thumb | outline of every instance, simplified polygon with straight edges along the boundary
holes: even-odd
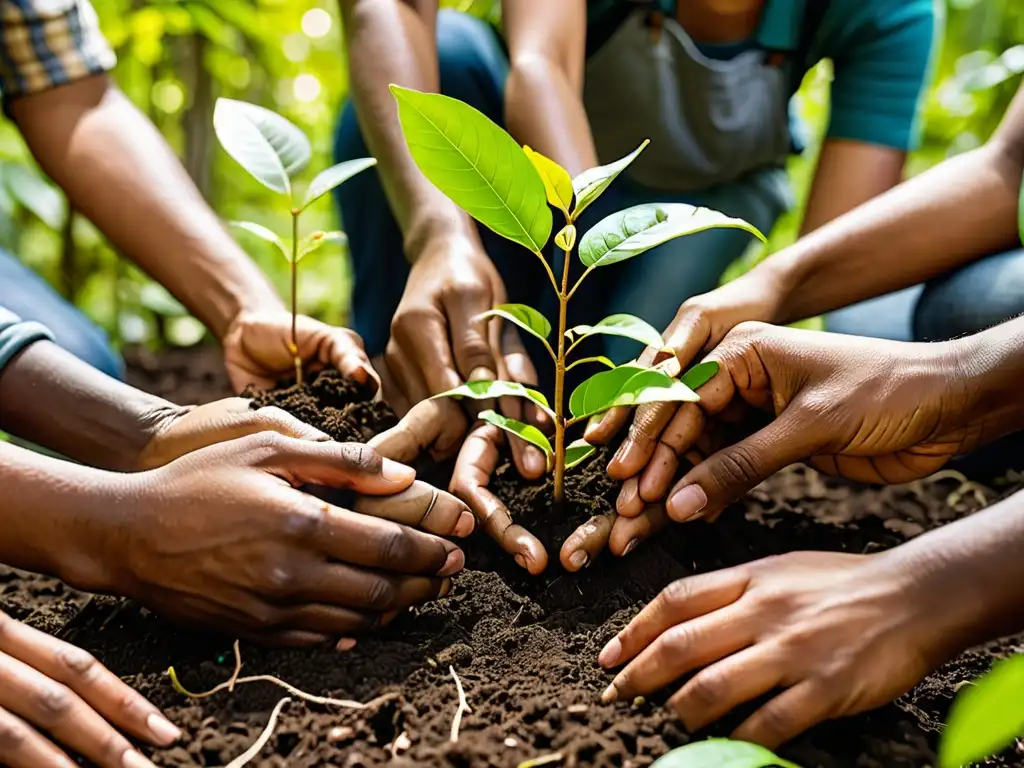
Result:
[[[672,490],[666,506],[669,516],[677,522],[686,522],[701,518],[714,519],[724,508],[776,472],[792,464],[806,459],[815,452],[816,447],[805,436],[810,430],[798,428],[797,420],[785,412],[767,426],[739,442],[715,453],[696,466],[680,480]]]
[[[368,445],[385,457],[400,462],[412,462],[435,444],[444,426],[444,410],[441,401],[429,399],[416,404],[401,420],[397,425],[386,431],[379,434],[369,441]]]

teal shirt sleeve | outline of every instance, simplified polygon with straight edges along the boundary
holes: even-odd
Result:
[[[825,38],[822,54],[831,58],[834,66],[834,78],[831,91],[831,115],[828,136],[862,141],[907,150],[915,149],[919,141],[922,102],[931,78],[934,51],[940,38],[941,12],[932,0],[834,0],[822,23],[822,32]]]
[[[53,336],[47,328],[39,323],[22,321],[18,316],[0,306],[0,372],[10,360],[28,345],[41,340],[53,340]]]

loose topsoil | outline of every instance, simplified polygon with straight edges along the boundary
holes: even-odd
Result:
[[[638,768],[694,738],[727,734],[743,712],[705,733],[690,736],[663,706],[667,693],[633,703],[601,705],[597,699],[610,678],[595,662],[601,646],[671,579],[797,549],[871,553],[975,511],[1016,488],[967,487],[953,477],[890,488],[870,488],[825,478],[804,467],[775,475],[714,524],[679,525],[623,560],[604,555],[578,576],[565,573],[555,560],[542,577],[530,578],[481,534],[462,544],[468,561],[450,596],[409,612],[377,636],[362,638],[352,652],[270,650],[243,644],[244,674],[273,674],[313,694],[377,703],[367,710],[337,710],[294,700],[284,708],[272,739],[251,764],[260,768],[334,766],[514,767],[529,759],[560,753],[551,765]],[[246,685],[198,702],[173,691],[165,671],[172,664],[189,690],[205,690],[229,678],[233,667],[230,637],[182,631],[129,602],[79,595],[53,580],[0,569],[0,609],[85,647],[164,710],[187,734],[180,746],[151,755],[160,766],[223,766],[243,752],[260,734],[283,691],[269,684]],[[1012,638],[967,653],[938,671],[896,703],[868,714],[819,726],[781,750],[783,756],[806,767],[933,766],[937,735],[957,686],[987,669],[994,659],[1024,648],[1024,638]],[[364,440],[396,421],[386,405],[366,403],[359,388],[328,371],[307,386],[257,395],[258,403],[280,405],[339,439]],[[583,519],[614,504],[616,488],[601,474],[601,459],[569,475],[567,508],[556,512],[547,507],[548,491],[522,484],[507,467],[495,479],[495,491],[548,542],[558,542]],[[180,402],[210,400],[228,394],[216,351],[199,350],[158,357],[139,353],[129,360],[134,384]],[[460,677],[472,710],[465,715],[457,744],[448,739],[458,700],[450,665]],[[987,765],[1024,765],[1024,758],[1012,750]]]

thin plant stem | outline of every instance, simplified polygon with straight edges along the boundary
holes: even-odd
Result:
[[[292,209],[292,256],[290,265],[291,271],[291,351],[293,358],[297,385],[301,385],[303,381],[302,361],[299,352],[297,341],[297,275],[298,251],[299,209]]]
[[[569,292],[567,298],[571,299],[577,290],[585,279],[591,272],[594,268],[594,266],[589,266],[584,272],[577,281],[573,287]]]
[[[276,727],[277,722],[283,707],[290,702],[291,698],[285,697],[278,701],[271,714],[265,729],[253,744],[241,755],[230,762],[225,768],[242,768],[256,758],[271,738]]]
[[[556,293],[559,293],[559,287],[550,265],[548,263],[543,254],[539,252],[535,252],[535,254],[539,259],[543,266],[548,276],[552,286]]]
[[[561,288],[558,292],[559,305],[558,352],[556,360],[555,383],[555,439],[554,494],[556,502],[561,502],[564,498],[565,448],[565,438],[566,424],[564,414],[564,390],[566,351],[566,337],[568,294],[568,283],[570,259],[570,250],[565,250]]]
[[[457,688],[459,702],[457,710],[451,725],[450,740],[451,743],[457,743],[459,738],[459,733],[464,713],[472,711],[465,694],[462,683],[453,666],[451,664],[449,669]]]

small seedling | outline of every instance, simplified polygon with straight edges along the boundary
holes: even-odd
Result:
[[[315,201],[356,174],[376,164],[374,158],[360,158],[338,164],[324,170],[311,181],[300,204],[293,193],[292,180],[307,167],[312,153],[310,142],[301,130],[285,118],[267,109],[241,101],[219,98],[214,113],[214,131],[226,152],[263,186],[285,197],[292,222],[291,239],[287,241],[265,226],[251,222],[231,222],[237,227],[277,247],[290,265],[292,328],[289,348],[294,360],[296,383],[302,384],[302,360],[299,354],[296,331],[298,264],[301,259],[328,243],[345,244],[347,240],[344,233],[318,231],[300,239],[299,216]]]
[[[557,349],[550,344],[551,322],[537,310],[522,304],[502,304],[482,316],[503,319],[539,339],[555,363],[554,403],[552,408],[542,393],[511,381],[473,381],[440,395],[482,400],[511,396],[526,398],[547,413],[554,421],[555,446],[535,427],[487,410],[480,418],[539,447],[548,458],[549,471],[553,469],[556,501],[564,498],[564,472],[583,461],[596,449],[580,439],[566,446],[566,429],[614,407],[665,401],[698,401],[695,391],[717,372],[717,363],[697,365],[679,381],[658,369],[646,369],[634,363],[617,367],[605,357],[568,360],[582,340],[600,334],[630,338],[656,349],[666,348],[660,333],[640,318],[620,313],[594,324],[567,328],[567,305],[582,283],[594,270],[622,262],[677,237],[714,228],[742,229],[764,240],[764,236],[752,225],[709,209],[673,203],[639,205],[608,216],[577,240],[576,220],[645,148],[646,141],[631,154],[611,164],[587,170],[574,179],[559,164],[527,147],[520,147],[510,135],[469,105],[443,95],[424,93],[392,85],[402,129],[413,159],[427,178],[467,213],[498,234],[526,248],[540,259],[559,301]],[[570,394],[566,415],[564,389],[566,371],[583,363],[596,363],[610,368],[587,379]],[[552,207],[563,214],[565,223],[554,236],[554,244],[564,255],[560,281],[543,254],[553,227]],[[575,248],[586,270],[574,285],[569,285],[570,257]]]
[[[780,758],[764,747],[746,742],[723,739],[708,739],[703,741],[693,742],[670,752],[655,762],[651,768],[801,768],[795,764]]]

